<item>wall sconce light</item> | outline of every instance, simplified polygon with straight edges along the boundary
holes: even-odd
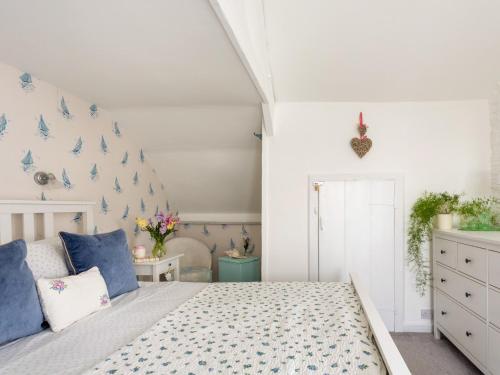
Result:
[[[36,184],[44,186],[50,183],[54,183],[56,180],[56,178],[54,174],[41,171],[39,171],[34,174],[34,180]]]

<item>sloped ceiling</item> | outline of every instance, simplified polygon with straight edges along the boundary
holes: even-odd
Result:
[[[132,0],[44,1],[17,0],[0,2],[0,13],[2,17],[0,24],[0,59],[60,87],[64,88],[85,99],[107,109],[135,106],[256,104],[260,103],[260,98],[207,0],[159,0],[137,1]]]
[[[278,101],[406,101],[468,99],[488,98],[500,76],[500,1],[484,0],[429,0],[407,1],[396,0],[360,1],[330,0],[264,0],[269,49],[276,97]]]
[[[133,0],[41,1],[17,0],[0,2],[0,61],[15,66],[114,113],[124,131],[129,132],[144,149],[165,185],[172,206],[184,212],[260,212],[260,143],[252,134],[261,130],[260,97],[213,10],[208,0],[159,0],[137,1]]]
[[[170,199],[183,213],[259,213],[261,209],[261,141],[252,133],[260,133],[262,117],[260,109],[254,106],[240,106],[220,107],[211,106],[207,107],[184,107],[140,108],[116,110],[115,114],[124,127],[139,143],[148,145],[148,156],[163,180]]]

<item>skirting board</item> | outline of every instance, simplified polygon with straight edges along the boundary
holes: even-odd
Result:
[[[431,322],[427,323],[423,323],[420,321],[404,321],[403,326],[403,331],[401,332],[408,332],[427,333],[431,333],[432,331],[432,324]]]

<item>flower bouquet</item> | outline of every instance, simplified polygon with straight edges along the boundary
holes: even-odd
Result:
[[[144,218],[137,218],[136,223],[141,231],[147,231],[154,242],[152,253],[152,257],[163,257],[166,253],[165,241],[166,237],[175,231],[175,227],[180,221],[178,217],[172,214],[165,215],[165,214],[161,212],[148,220]]]

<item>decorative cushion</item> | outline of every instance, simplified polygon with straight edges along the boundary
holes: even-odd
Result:
[[[69,275],[68,269],[65,262],[64,251],[60,238],[56,237],[52,237],[44,240],[27,243],[27,255],[26,260],[33,274],[34,279],[37,280],[40,278],[51,278],[64,277]]]
[[[70,274],[77,274],[88,270],[93,267],[98,267],[106,283],[109,295],[112,298],[127,292],[137,289],[138,285],[133,265],[131,254],[128,247],[126,236],[124,231],[120,229],[109,233],[93,235],[84,235],[61,232],[59,234],[63,244]]]
[[[81,273],[77,275],[51,279],[40,278],[37,282],[37,286],[44,315],[52,330],[57,332],[67,327],[77,321],[97,311],[107,308],[111,305],[107,289],[106,284],[97,267],[94,267],[89,270]]]
[[[1,246],[0,247],[0,345],[19,338],[37,333],[42,330],[43,316],[32,273],[25,260],[27,254],[26,243],[22,240],[17,240]]]

